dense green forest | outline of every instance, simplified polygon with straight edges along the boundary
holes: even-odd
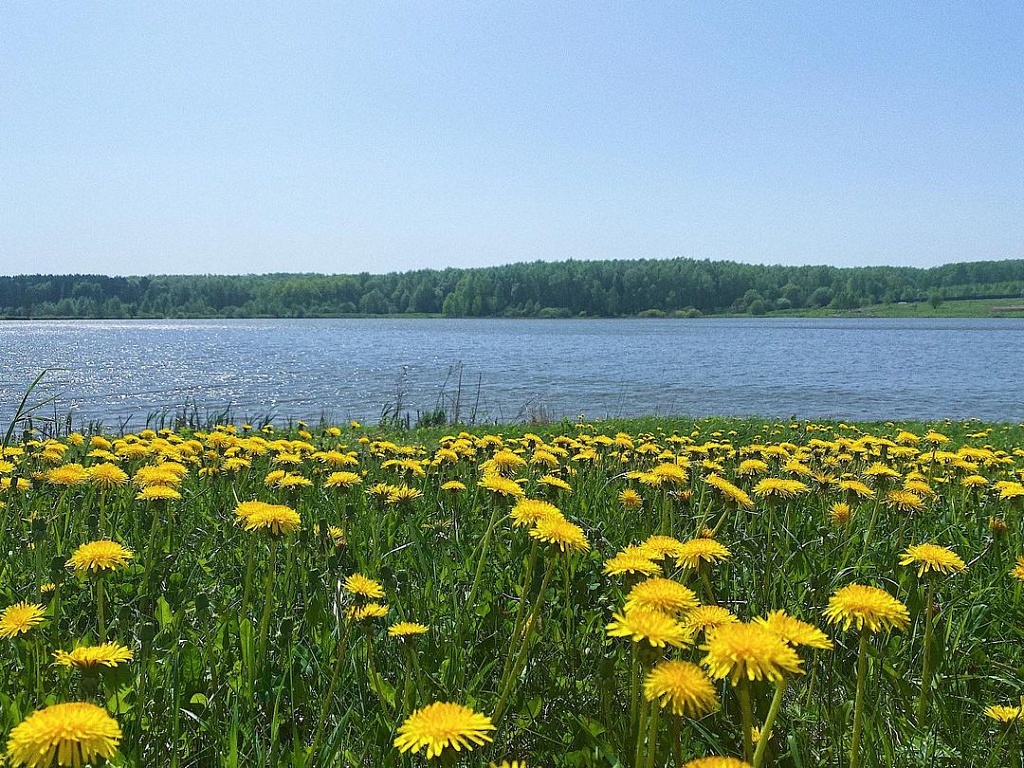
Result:
[[[825,308],[839,311],[900,302],[1020,298],[1024,295],[1024,259],[959,263],[930,268],[890,267],[768,266],[686,259],[540,262],[471,269],[422,270],[380,275],[365,273],[350,275],[295,274],[108,277],[96,275],[40,275],[0,276],[0,318],[314,317],[319,316],[425,314],[455,317],[691,316],[728,313],[757,315],[773,311]]]

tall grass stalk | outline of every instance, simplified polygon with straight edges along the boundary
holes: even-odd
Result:
[[[526,622],[521,643],[509,674],[499,689],[501,693],[494,710],[493,721],[497,723],[504,712],[515,683],[526,664],[529,647],[543,603],[545,594],[557,561],[557,557],[553,551],[547,554],[548,564],[530,614]]]

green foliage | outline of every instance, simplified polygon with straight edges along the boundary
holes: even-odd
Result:
[[[110,277],[95,275],[29,275],[0,277],[0,318],[330,317],[352,315],[443,315],[447,317],[606,317],[671,314],[751,314],[823,308],[842,312],[885,304],[930,301],[933,311],[942,303],[968,299],[1020,299],[1024,293],[1024,260],[969,262],[924,269],[905,267],[770,266],[688,259],[538,262],[472,269],[421,270],[401,273],[344,275],[301,274]]]
[[[791,681],[768,750],[768,766],[846,765],[859,637],[825,625],[821,613],[835,589],[855,581],[882,586],[907,604],[913,621],[907,631],[870,639],[863,766],[976,765],[979,745],[1001,766],[1017,756],[1020,735],[984,717],[986,704],[1015,703],[1022,692],[1024,621],[1021,584],[1007,576],[1023,546],[1020,503],[1001,499],[993,482],[1018,477],[1024,465],[1024,427],[973,422],[928,425],[772,423],[754,419],[662,419],[510,426],[489,437],[466,433],[454,457],[439,453],[444,412],[419,419],[428,429],[369,432],[355,429],[171,432],[112,438],[109,448],[129,476],[144,466],[177,461],[188,467],[176,501],[144,502],[135,486],[60,485],[44,474],[58,462],[91,465],[106,461],[101,442],[73,436],[61,457],[49,442],[27,439],[10,446],[0,479],[14,480],[0,497],[0,610],[20,600],[46,603],[46,622],[26,634],[0,641],[0,737],[42,705],[84,697],[106,705],[124,731],[118,765],[411,766],[424,764],[423,755],[401,755],[392,746],[397,728],[412,709],[436,701],[455,701],[490,715],[499,702],[506,705],[491,745],[459,758],[462,766],[517,759],[534,766],[610,766],[632,763],[637,731],[630,719],[631,642],[605,634],[610,615],[621,608],[631,577],[606,575],[602,564],[617,551],[657,533],[688,540],[709,525],[732,555],[711,573],[716,600],[746,621],[779,608],[828,630],[837,645],[833,651],[800,651],[806,673]],[[939,448],[923,443],[898,465],[919,468],[935,491],[919,513],[901,514],[870,499],[854,500],[852,521],[841,527],[830,522],[829,505],[846,497],[827,479],[802,477],[812,490],[797,498],[740,509],[715,496],[704,478],[714,471],[751,491],[756,480],[737,471],[744,457],[765,455],[773,476],[790,476],[781,449],[822,473],[860,477],[876,461],[896,463],[890,441],[904,428],[921,435],[935,427],[951,439]],[[557,467],[528,463],[518,475],[529,498],[547,498],[584,530],[592,550],[563,555],[508,523],[508,502],[478,486],[498,439],[530,460],[539,440],[566,450]],[[98,639],[92,577],[74,575],[63,564],[78,545],[102,536],[117,539],[136,552],[130,567],[105,577],[108,636],[133,649],[134,660],[93,680],[51,664],[53,651]],[[648,764],[663,768],[706,753],[737,755],[739,714],[731,687],[718,684],[722,709],[695,722],[661,715],[662,734]],[[895,565],[905,545],[925,541],[948,545],[968,562],[967,572],[937,582],[933,648],[936,663],[929,717],[920,724],[916,715],[925,627],[923,585],[912,569]],[[291,506],[302,516],[301,530],[280,539],[244,530],[232,519],[237,502],[254,499]],[[340,586],[356,571],[381,581],[390,610],[387,620],[349,622],[345,611],[360,602]],[[649,485],[625,474],[681,459],[689,465],[685,481],[673,487]],[[422,496],[394,504],[365,491],[378,482],[415,487]],[[385,625],[401,620],[429,624],[430,632],[404,644],[387,635]],[[336,468],[365,472],[361,487],[332,487],[326,480]],[[772,692],[768,684],[753,684],[754,721],[763,724]],[[266,482],[268,473],[285,468],[311,482],[289,487]],[[664,559],[663,572],[702,592],[699,578]],[[618,496],[625,487],[641,492],[643,507],[624,510]],[[985,475],[990,485],[974,490],[960,481],[971,472]],[[573,485],[571,493],[540,482],[554,472]],[[665,652],[699,662],[698,646]],[[994,535],[990,516],[1008,523],[1005,533]],[[451,479],[464,483],[462,492],[441,489]],[[614,442],[620,431],[630,434],[633,447]],[[422,475],[398,459],[419,461]],[[345,530],[339,545],[328,526]]]

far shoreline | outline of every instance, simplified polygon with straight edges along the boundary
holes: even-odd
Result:
[[[812,309],[774,310],[761,313],[705,313],[681,310],[672,312],[653,309],[630,315],[606,315],[570,314],[567,310],[531,315],[447,315],[440,313],[402,313],[384,314],[338,313],[229,315],[211,314],[139,315],[101,315],[88,317],[47,315],[41,316],[0,316],[0,322],[55,321],[99,321],[256,320],[364,319],[493,320],[640,320],[662,319],[683,320],[718,319],[779,319],[802,318],[825,319],[899,319],[908,318],[931,319],[1024,319],[1024,304],[1019,300],[966,299],[944,301],[937,305],[928,301],[873,305],[847,310],[840,310],[824,307]]]

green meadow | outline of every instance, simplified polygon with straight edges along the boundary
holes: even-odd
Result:
[[[677,766],[712,755],[760,766],[1021,766],[1024,542],[1024,425],[969,423],[859,424],[648,418],[640,420],[401,431],[346,425],[216,426],[203,430],[9,437],[0,459],[0,740],[8,765],[331,766]],[[61,706],[75,701],[99,708],[106,729]],[[842,589],[871,587],[862,605]],[[442,719],[437,703],[460,705]]]

